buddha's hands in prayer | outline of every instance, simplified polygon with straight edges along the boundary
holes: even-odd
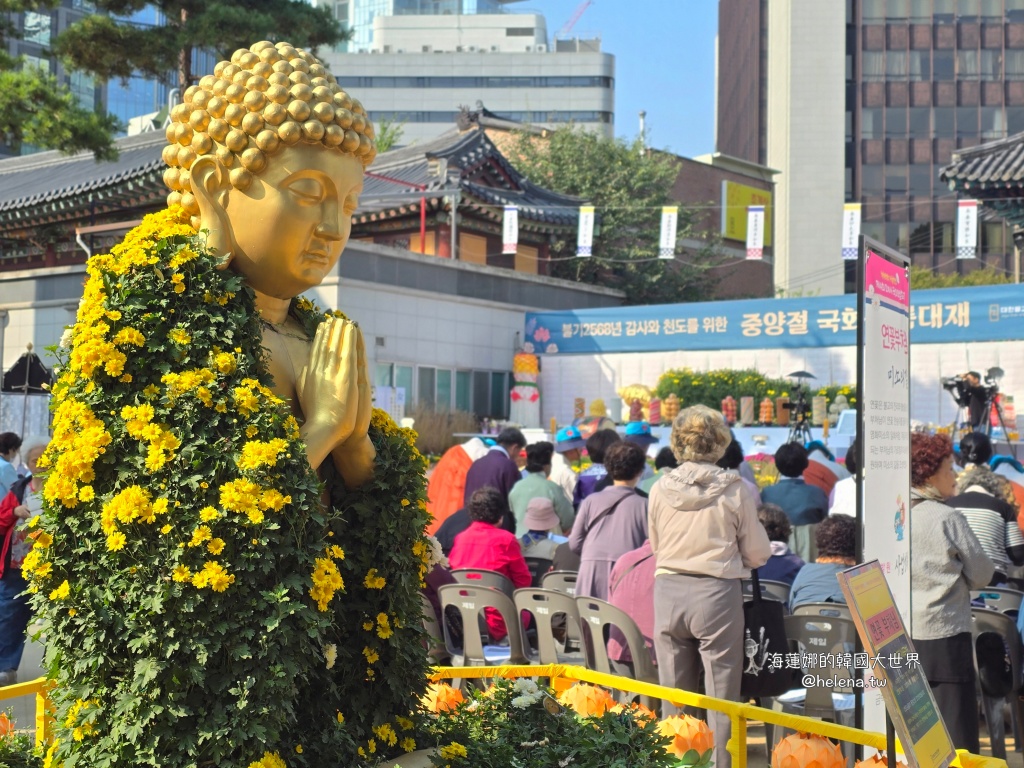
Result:
[[[334,455],[336,463],[349,486],[359,485],[372,473],[373,451],[368,436],[372,407],[372,395],[368,376],[364,341],[358,326],[350,321],[329,316],[318,328],[311,347],[309,361],[296,381],[296,391],[301,409],[306,419],[303,429],[311,464],[315,467],[330,453]]]

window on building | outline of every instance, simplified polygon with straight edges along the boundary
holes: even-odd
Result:
[[[958,21],[965,22],[975,22],[979,21],[980,13],[980,0],[958,0],[957,5],[957,11]]]
[[[931,113],[930,109],[926,107],[911,107],[908,111],[909,122],[908,126],[909,136],[915,139],[926,139],[931,138],[931,124],[930,126]]]
[[[445,369],[437,369],[436,374],[436,387],[435,408],[439,411],[447,411],[451,410],[452,404],[452,371]]]
[[[956,72],[954,52],[949,50],[934,50],[933,53],[932,63],[933,79],[939,81],[951,81],[955,80]]]
[[[931,0],[911,0],[910,21],[916,24],[931,24]]]
[[[885,134],[886,138],[905,138],[907,135],[907,107],[885,107]]]
[[[393,386],[404,390],[405,398],[408,407],[411,407],[413,398],[413,366],[394,365],[394,375]]]
[[[490,416],[490,377],[487,372],[479,371],[473,371],[473,400],[472,411],[479,416]]]
[[[949,222],[934,222],[932,229],[932,250],[936,253],[944,253],[948,254],[953,252],[954,234],[955,232],[953,223]]]
[[[957,53],[957,75],[959,80],[975,80],[979,79],[979,52],[976,50],[959,50]]]
[[[503,372],[492,372],[491,377],[490,406],[490,415],[495,418],[506,418],[508,414],[509,400],[509,396],[510,390],[507,384],[508,380],[507,374]]]
[[[1006,127],[1004,111],[1002,107],[996,107],[984,106],[980,108],[981,134],[981,139],[996,139],[1005,138],[1006,134]]]
[[[1018,23],[1024,21],[1024,0],[1005,0],[1005,8],[1007,21]]]
[[[908,244],[910,232],[910,224],[906,222],[887,222],[885,225],[885,243],[891,247],[904,251]]]
[[[1024,132],[1024,107],[1007,107],[1006,112],[1007,126],[1008,134],[1012,135],[1019,133]]]
[[[472,372],[463,370],[460,370],[455,372],[455,408],[459,411],[472,413],[472,405]]]
[[[877,108],[866,108],[861,110],[861,139],[878,139],[882,138],[882,110]]]
[[[24,12],[24,29],[23,38],[25,41],[35,43],[44,46],[49,46],[51,38],[51,29],[52,19],[50,14],[44,14],[30,11]]]
[[[1003,17],[1003,0],[981,0],[981,16],[983,21],[989,23],[997,23],[1002,21]]]
[[[505,30],[507,37],[533,37],[535,33],[535,28],[531,27],[524,27],[516,28],[510,27]]]
[[[978,108],[971,106],[956,108],[957,134],[957,138],[968,137],[976,137],[978,134]]]
[[[937,24],[950,24],[954,23],[956,17],[955,4],[956,0],[934,0],[933,22]]]
[[[436,369],[432,367],[420,366],[417,369],[417,405],[429,409],[434,409],[436,401],[435,393],[436,379]]]
[[[1003,222],[982,222],[980,227],[981,233],[981,248],[983,253],[1003,253],[1007,251],[1006,232]]]
[[[1007,50],[1005,53],[1005,78],[1009,81],[1015,81],[1024,80],[1024,50]]]
[[[909,169],[909,191],[918,201],[930,199],[931,195],[932,181],[932,167],[930,163],[926,165],[911,165]]]
[[[889,50],[886,55],[885,59],[886,65],[886,73],[887,79],[894,80],[906,79],[908,74],[907,61],[907,55],[906,51],[898,50]]]
[[[995,50],[982,50],[980,53],[980,67],[981,79],[984,81],[1000,81],[1002,78],[1002,56],[1001,51]]]
[[[861,165],[861,195],[881,195],[883,192],[883,174],[881,165]]]
[[[374,381],[375,386],[389,387],[393,385],[393,365],[389,363],[376,363]]]
[[[935,107],[933,111],[933,128],[935,137],[940,138],[954,137],[956,135],[955,128],[955,108],[951,107]]]
[[[79,104],[84,108],[91,110],[95,108],[96,94],[96,84],[94,78],[90,75],[82,71],[76,70],[71,73],[69,87]]]
[[[862,23],[877,23],[884,22],[885,18],[885,0],[863,0],[861,4],[862,8]]]
[[[911,253],[931,252],[931,224],[927,222],[915,226],[910,235],[909,242]]]
[[[910,81],[921,82],[926,82],[931,80],[931,67],[930,56],[931,52],[928,50],[911,50],[909,53],[909,60],[908,73]]]
[[[38,57],[26,54],[22,56],[22,65],[23,69],[38,69],[48,73],[50,72],[50,59]]]
[[[887,20],[891,22],[905,22],[909,14],[909,0],[889,0],[886,4],[886,10],[885,15]]]
[[[862,77],[864,81],[882,81],[885,77],[885,52],[881,51],[864,51],[862,55]]]
[[[886,194],[906,194],[907,190],[907,166],[898,165],[886,166],[884,171],[885,189]]]
[[[848,144],[853,138],[853,114],[848,109],[845,113],[845,140]]]

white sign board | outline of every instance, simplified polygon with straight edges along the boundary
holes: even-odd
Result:
[[[896,607],[909,629],[911,618],[910,559],[910,513],[909,377],[910,373],[909,324],[910,290],[906,257],[862,237],[859,289],[860,309],[859,379],[861,420],[859,434],[861,452],[858,518],[861,524],[862,563],[877,560],[891,590]],[[863,729],[885,733],[885,704],[878,689],[865,687]]]

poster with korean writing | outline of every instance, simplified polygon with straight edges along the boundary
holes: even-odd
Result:
[[[872,561],[838,573],[839,582],[861,641],[870,660],[871,673],[876,679],[871,686],[864,685],[864,691],[878,691],[892,720],[903,752],[911,768],[947,768],[955,757],[954,749],[906,626],[897,609],[889,583],[878,561]],[[865,724],[865,730],[885,731],[884,718],[880,728]]]
[[[860,307],[858,368],[860,397],[858,516],[862,544],[859,562],[877,560],[889,583],[897,609],[908,624],[911,614],[910,563],[910,446],[909,442],[910,384],[910,290],[907,258],[862,236],[860,249],[858,298]],[[884,707],[879,691],[871,690],[864,694],[864,727],[869,730],[884,730]]]

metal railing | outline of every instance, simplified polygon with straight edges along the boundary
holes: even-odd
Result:
[[[3,701],[35,694],[35,743],[37,747],[50,743],[52,732],[52,716],[48,693],[54,684],[43,676],[34,680],[3,687],[0,687],[0,709]]]

